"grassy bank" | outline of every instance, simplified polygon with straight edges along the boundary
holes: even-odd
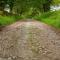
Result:
[[[20,19],[22,17],[14,16],[0,16],[0,26],[5,26],[13,23]]]
[[[36,19],[43,22],[52,26],[56,28],[60,28],[60,11],[53,11],[55,12],[50,12],[44,13],[38,16],[38,15],[34,17]]]
[[[50,12],[39,14],[41,15],[32,16],[29,18],[34,18],[35,19],[43,22],[56,28],[60,28],[60,11],[53,11],[55,12]],[[20,18],[25,18],[25,16],[24,17],[16,16],[0,16],[0,26],[5,26],[13,23],[16,22],[16,21],[22,19]],[[27,18],[28,18],[28,14],[26,17]]]

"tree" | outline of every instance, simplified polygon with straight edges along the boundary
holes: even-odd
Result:
[[[43,4],[43,8],[44,12],[46,12],[50,10],[50,6],[53,0],[45,0],[45,2]]]
[[[8,4],[10,9],[10,13],[12,13],[12,10],[16,11],[14,12],[21,15],[22,14],[27,11],[31,8],[33,8],[33,12],[38,11],[42,12],[46,12],[50,10],[50,5],[52,1],[53,0],[1,0],[0,3],[0,10],[4,11],[5,6]]]
[[[5,0],[1,0],[0,3],[0,10],[4,11],[6,1]]]
[[[52,4],[55,5],[56,5],[60,4],[60,0],[53,0]]]
[[[50,10],[50,5],[52,1],[53,0],[16,0],[15,3],[15,8],[16,12],[21,14],[25,12],[26,11],[28,11],[32,6],[33,10],[36,9],[40,11],[41,12],[46,12]]]
[[[12,13],[13,8],[15,0],[7,0],[7,4],[9,5],[10,9],[10,13]]]
[[[9,6],[10,12],[11,14],[13,9],[14,3],[15,0],[1,0],[0,3],[0,10],[4,12],[5,12],[4,8],[5,9],[8,4]]]

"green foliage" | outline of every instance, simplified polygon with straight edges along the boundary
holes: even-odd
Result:
[[[36,19],[43,22],[56,28],[60,28],[60,11],[53,11],[55,12],[50,12],[44,13],[40,15],[33,17]]]
[[[50,4],[52,0],[16,0],[14,6],[14,10],[16,13],[21,15],[25,13],[25,12],[29,13],[27,12],[31,9],[29,8],[33,8],[33,11],[36,9],[38,11],[43,12],[51,10],[50,9]],[[33,13],[33,12],[32,12],[32,13]]]
[[[52,4],[55,5],[56,5],[60,4],[60,0],[53,0]]]
[[[3,11],[7,3],[9,5],[11,12],[10,10],[11,14],[13,9],[13,14],[14,12],[16,16],[0,16],[0,25],[3,26],[10,24],[16,21],[17,20],[21,19],[22,18],[34,18],[46,23],[55,27],[60,28],[60,13],[59,15],[60,11],[51,12],[47,12],[50,10],[50,6],[51,4],[56,5],[60,4],[60,0],[1,0],[0,3],[0,10],[2,10]],[[2,14],[2,13],[1,12],[1,14]]]
[[[30,9],[31,8],[33,8],[33,11],[34,11],[35,8],[36,10],[42,12],[46,12],[50,10],[50,5],[53,4],[59,4],[60,2],[60,0],[1,0],[0,3],[0,10],[3,10],[3,12],[6,5],[7,4],[8,4],[10,8],[10,12],[12,13],[14,13],[20,15],[21,15],[27,12],[27,14]],[[12,11],[13,11],[14,12],[12,12]],[[33,13],[33,12],[32,12],[32,13]]]
[[[0,26],[5,26],[13,23],[22,18],[19,16],[0,16]]]

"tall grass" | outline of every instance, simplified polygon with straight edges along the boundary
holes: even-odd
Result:
[[[16,16],[0,16],[0,26],[5,26],[13,23],[20,19],[22,17]]]
[[[60,11],[53,11],[55,12],[51,12],[43,13],[40,15],[33,17],[33,18],[43,22],[52,26],[56,28],[60,28]]]

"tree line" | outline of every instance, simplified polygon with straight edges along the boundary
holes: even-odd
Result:
[[[20,15],[24,13],[25,12],[29,11],[31,7],[32,9],[33,7],[33,12],[36,11],[34,12],[38,11],[42,12],[46,12],[50,10],[50,6],[52,3],[54,1],[54,4],[56,1],[56,5],[59,1],[60,2],[59,0],[5,0],[0,0],[0,11],[6,12],[4,10],[6,7],[6,5],[9,5],[10,13],[13,14],[13,12],[17,14],[21,14]]]

